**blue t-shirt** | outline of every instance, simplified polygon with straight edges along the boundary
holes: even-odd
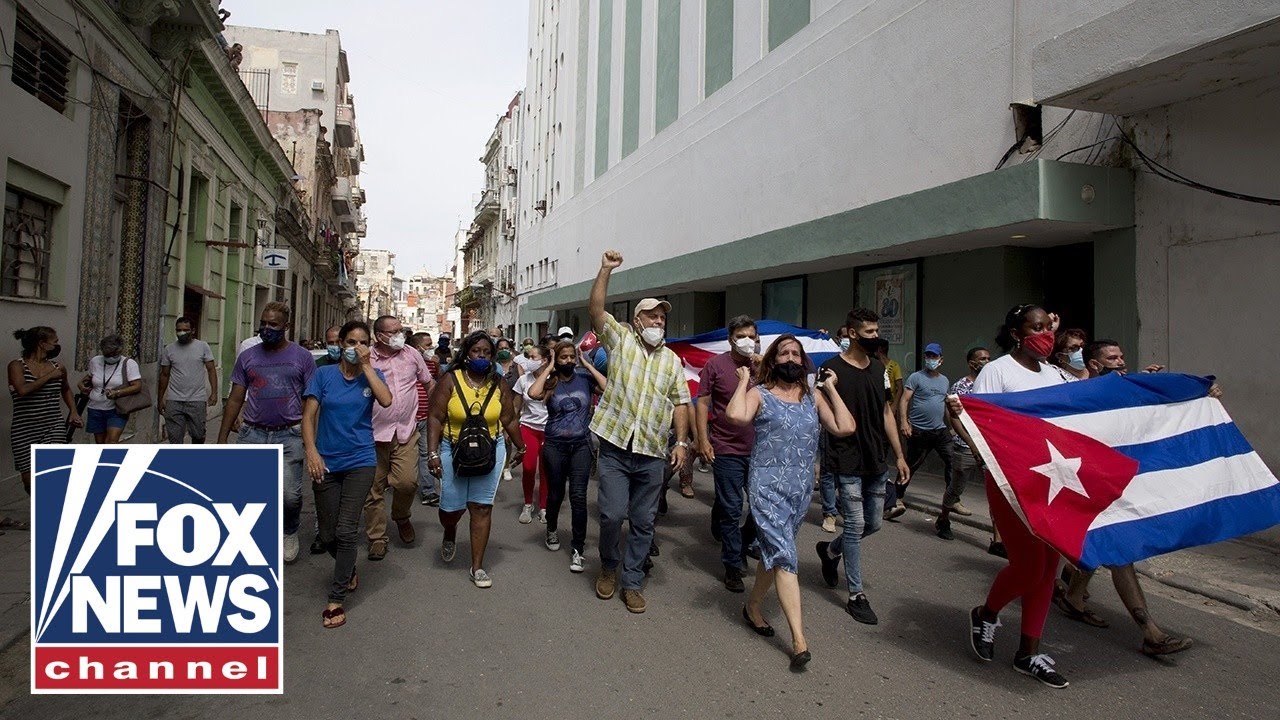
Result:
[[[561,378],[551,393],[544,400],[548,417],[545,429],[545,439],[569,441],[589,438],[589,425],[592,413],[591,396],[596,382],[586,369],[576,368],[573,376],[568,380]]]
[[[931,378],[926,371],[918,371],[911,374],[904,384],[904,388],[912,390],[913,394],[908,406],[908,420],[913,428],[923,430],[937,430],[945,428],[945,399],[949,386],[949,380],[941,373]]]
[[[320,405],[316,434],[316,444],[329,472],[338,472],[356,468],[377,466],[372,423],[373,394],[368,381],[362,373],[350,381],[342,374],[340,366],[333,365],[316,369],[304,393],[304,397],[315,397]],[[385,380],[382,371],[375,371],[380,379]]]
[[[607,377],[608,373],[608,354],[602,345],[595,349],[590,359],[594,367],[603,375]]]

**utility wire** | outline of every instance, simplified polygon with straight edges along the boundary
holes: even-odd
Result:
[[[1261,204],[1276,206],[1280,206],[1280,198],[1271,198],[1240,193],[1204,184],[1187,177],[1167,167],[1148,156],[1124,130],[1117,121],[1116,128],[1120,139],[1133,150],[1141,161],[1156,175],[1173,182],[1224,197]]]

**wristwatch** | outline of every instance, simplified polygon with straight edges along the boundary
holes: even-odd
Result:
[[[676,447],[686,448],[687,449],[691,447],[690,443],[686,441],[678,441],[673,445]]]

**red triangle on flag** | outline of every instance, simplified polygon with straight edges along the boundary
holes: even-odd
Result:
[[[1010,411],[972,396],[961,396],[965,412],[962,418],[998,486],[1032,532],[1074,562],[1079,560],[1087,531],[1096,518],[1119,498],[1138,471],[1138,462],[1089,436],[1059,427],[1042,419]]]

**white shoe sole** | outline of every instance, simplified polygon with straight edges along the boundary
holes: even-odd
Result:
[[[1038,677],[1030,671],[1014,666],[1014,669],[1019,673],[1037,680],[1050,689],[1064,689],[1069,687],[1070,683],[1064,680],[1064,684],[1060,685],[1054,685]]]

